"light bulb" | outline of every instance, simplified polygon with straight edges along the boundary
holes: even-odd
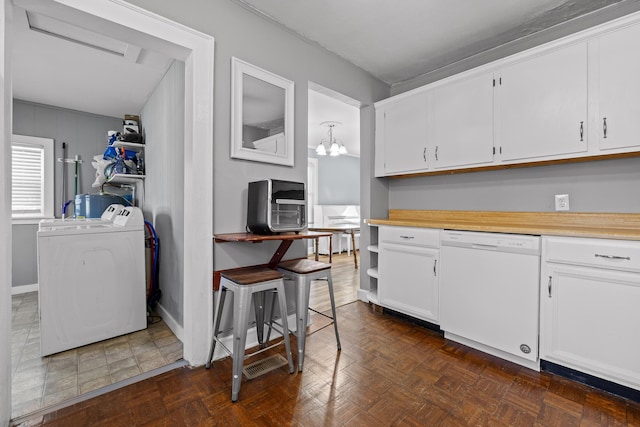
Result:
[[[340,150],[338,144],[335,142],[334,141],[331,145],[330,150],[330,155],[333,156],[337,156],[340,154]]]

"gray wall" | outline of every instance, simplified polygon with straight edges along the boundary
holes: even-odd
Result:
[[[95,169],[91,164],[93,156],[104,153],[107,143],[107,131],[112,130],[122,130],[122,118],[109,117],[17,100],[14,100],[13,125],[13,133],[31,136],[50,138],[54,139],[55,150],[54,155],[55,160],[62,157],[62,141],[67,143],[67,158],[72,158],[77,154],[82,161],[79,171],[79,181],[78,194],[91,193],[98,193],[100,189],[92,188],[92,184],[95,180]],[[56,217],[61,216],[61,201],[62,164],[55,161],[55,184],[54,204]],[[66,200],[72,200],[74,195],[74,165],[68,163],[66,177]],[[137,112],[125,112],[135,114]]]
[[[397,179],[389,179],[389,204],[392,209],[481,210],[524,211],[554,211],[554,194],[570,194],[570,210],[580,212],[624,212],[635,213],[640,212],[640,199],[637,186],[640,182],[640,158],[599,161],[561,165],[535,167],[428,177]]]
[[[268,178],[306,182],[307,164],[307,126],[308,82],[312,81],[368,105],[389,95],[389,87],[362,70],[326,51],[297,37],[293,33],[278,26],[230,0],[191,0],[180,2],[158,2],[154,0],[131,0],[132,3],[215,37],[215,51],[214,193],[214,209],[213,228],[216,233],[243,231],[246,224],[247,182]],[[231,90],[231,56],[235,56],[295,82],[295,167],[290,167],[266,164],[230,158]],[[267,262],[277,247],[278,242],[266,242],[256,245],[232,243],[214,244],[214,270]],[[373,143],[373,125],[361,131],[362,149],[372,151]],[[287,254],[289,258],[305,255],[305,244],[296,241]],[[372,164],[364,172],[371,177]],[[363,114],[372,115],[374,110],[365,109]],[[361,198],[361,205],[369,200]]]
[[[36,235],[38,228],[38,224],[25,224],[15,225],[12,226],[13,239],[12,237],[12,286],[30,285],[38,283],[37,260],[37,242]]]
[[[334,157],[328,156],[317,156],[314,149],[308,149],[308,157],[314,158],[318,158],[318,204],[337,205],[360,205],[360,158],[351,156],[340,156]]]
[[[95,179],[95,170],[91,165],[92,156],[103,153],[107,144],[106,139],[107,131],[112,129],[119,130],[122,126],[122,119],[103,116],[18,100],[13,100],[13,133],[54,139],[54,159],[62,157],[62,142],[67,142],[67,157],[71,158],[78,154],[83,161],[79,173],[79,193],[95,193],[98,189],[92,189],[91,185]],[[37,243],[36,239],[37,225],[31,224],[14,224],[12,228],[14,237],[12,241],[12,285],[17,286],[37,283]],[[54,168],[54,212],[58,218],[61,214],[61,203],[62,164],[56,161]],[[74,167],[70,163],[67,168],[66,181],[66,199],[72,199],[74,192]]]
[[[183,325],[183,306],[184,236],[184,211],[183,207],[184,169],[184,146],[182,142],[184,133],[184,109],[185,103],[184,80],[184,63],[176,60],[141,111],[141,121],[144,126],[146,145],[145,153],[146,169],[144,211],[146,219],[152,223],[160,240],[160,251],[159,282],[162,293],[160,304],[165,308],[178,324]]]

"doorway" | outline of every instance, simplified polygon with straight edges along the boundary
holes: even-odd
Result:
[[[194,188],[196,183],[203,193],[184,191],[184,242],[182,256],[189,264],[182,269],[182,280],[183,292],[181,338],[184,344],[184,357],[192,366],[204,363],[211,326],[209,320],[212,316],[210,284],[212,280],[212,247],[210,241],[201,237],[212,233],[213,181],[212,171],[213,149],[213,38],[128,4],[110,0],[98,0],[90,2],[70,0],[63,4],[44,0],[26,1],[16,0],[16,4],[91,29],[104,31],[115,26],[123,37],[138,37],[151,48],[164,51],[172,57],[185,63],[185,89],[184,164],[190,167],[185,167],[184,188]],[[0,423],[4,425],[10,411],[11,370],[9,357],[3,358],[0,375]],[[10,116],[10,87],[3,87],[3,113],[2,128],[5,152],[9,151],[11,129]],[[2,313],[11,313],[11,278],[5,275],[0,284],[2,288]],[[11,220],[8,209],[3,209],[0,218],[3,223],[2,234],[5,242],[11,242]],[[10,355],[10,326],[3,324],[0,334],[0,344],[4,355]],[[10,76],[11,48],[5,42],[2,47],[7,82],[11,81]],[[3,200],[8,200],[11,167],[3,168],[2,187]],[[2,259],[2,271],[10,271],[11,256],[8,252]],[[10,2],[4,1],[4,12],[10,14]],[[10,41],[6,24],[3,28],[6,42]]]
[[[323,86],[310,82],[308,92],[308,199],[310,215],[309,223],[311,227],[324,227],[342,223],[360,224],[360,102]],[[336,303],[340,305],[356,301],[359,284],[359,271],[356,267],[353,258],[350,235],[343,233],[335,233],[332,238],[333,258],[334,291],[337,297]],[[317,286],[312,286],[310,307],[324,311],[328,298],[326,286],[321,283]],[[329,262],[329,239],[322,238],[319,243],[320,261]]]

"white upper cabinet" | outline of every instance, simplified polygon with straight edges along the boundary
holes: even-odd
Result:
[[[501,68],[497,79],[496,96],[497,101],[496,118],[496,146],[501,160],[509,162],[521,160],[541,160],[545,157],[572,155],[588,151],[587,134],[587,43],[583,42],[534,56]]]
[[[635,25],[609,33],[597,38],[593,42],[597,58],[598,108],[597,123],[599,146],[601,150],[640,146],[640,25]]]
[[[428,173],[439,173],[450,170],[491,167],[579,158],[593,159],[599,156],[627,153],[636,157],[640,151],[640,21],[640,12],[619,19],[476,68],[376,104],[376,176]]]
[[[390,174],[428,170],[427,133],[428,106],[426,93],[422,92],[396,100],[385,105],[376,116],[384,122],[378,125],[376,138],[381,138],[384,145],[384,174]]]
[[[454,81],[435,88],[431,91],[430,102],[430,134],[429,141],[431,157],[431,164],[434,169],[484,165],[493,162],[493,73],[483,73]]]

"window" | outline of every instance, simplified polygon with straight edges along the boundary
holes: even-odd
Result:
[[[54,162],[53,156],[54,146],[53,139],[18,135],[12,135],[12,219],[27,219],[50,218],[54,216],[53,208],[54,200],[54,178],[53,174]]]

